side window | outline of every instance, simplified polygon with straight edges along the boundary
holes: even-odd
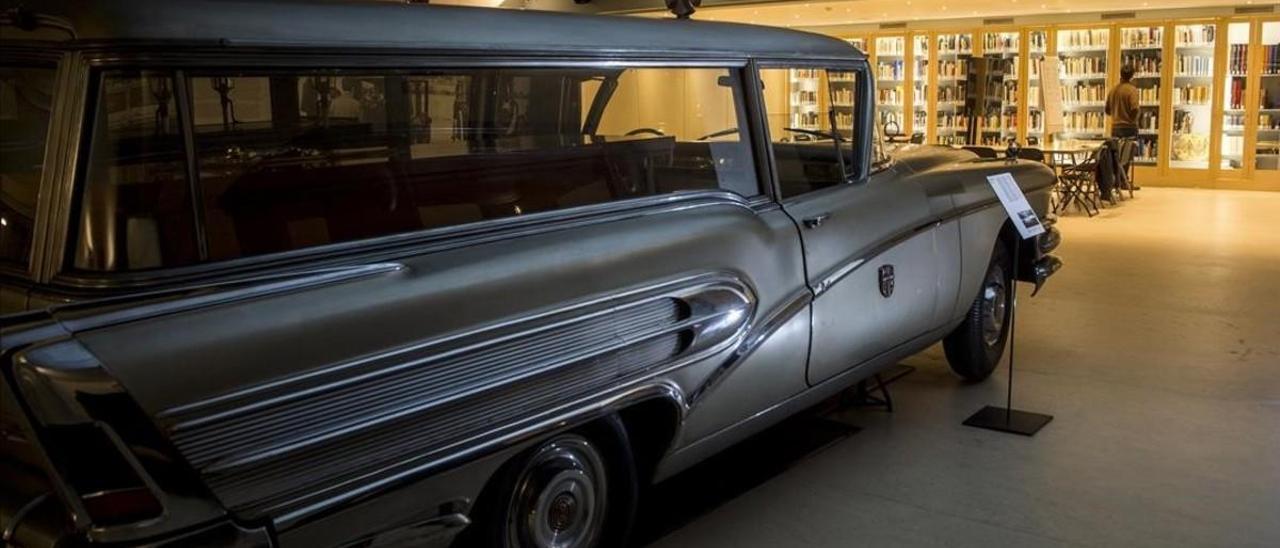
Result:
[[[190,72],[188,80],[196,182],[186,181],[181,134],[171,96],[172,80],[154,73],[108,74],[106,89],[129,87],[128,101],[104,91],[82,203],[82,230],[76,267],[99,270],[121,270],[231,259],[646,196],[692,190],[725,189],[745,195],[759,194],[751,149],[738,132],[745,119],[737,68],[620,68],[557,69],[453,69],[434,71],[274,71]],[[123,198],[124,188],[145,188],[149,199]],[[194,223],[179,227],[177,212]],[[192,225],[204,240],[194,246]],[[139,145],[151,154],[134,154]]]
[[[782,199],[845,183],[858,173],[855,134],[859,83],[858,72],[814,67],[793,67],[789,68],[769,68],[760,70],[766,111]]]
[[[55,69],[51,66],[29,66],[6,62],[0,69],[0,151],[0,219],[0,265],[9,266],[25,271],[28,267],[34,230],[35,215],[53,94]]]
[[[88,270],[136,270],[196,263],[199,258],[179,113],[176,107],[174,78],[171,73],[144,71],[110,71],[103,74],[99,83],[98,100],[79,216],[78,241],[74,261],[76,268]]]

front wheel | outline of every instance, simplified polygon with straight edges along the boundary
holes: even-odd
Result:
[[[1011,324],[1012,303],[1013,265],[1007,246],[1002,242],[997,242],[982,285],[963,322],[944,339],[945,354],[953,371],[967,380],[976,382],[984,380],[990,376],[1002,357]]]

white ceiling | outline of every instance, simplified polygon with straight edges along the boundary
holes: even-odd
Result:
[[[1247,5],[1276,5],[1278,0],[791,0],[773,1],[763,0],[759,3],[737,7],[704,7],[694,14],[693,19],[740,22],[779,26],[812,28],[816,27],[862,25],[889,22],[904,22],[970,18],[1056,16],[1072,14],[1129,11],[1225,7]],[[661,0],[595,0],[588,4],[577,4],[572,0],[429,0],[434,4],[594,12],[607,12],[618,9],[631,10],[638,6],[653,6],[654,10],[640,15],[669,18]]]
[[[1186,8],[1276,4],[1275,0],[970,0],[851,0],[819,1],[792,0],[784,2],[741,7],[705,8],[694,14],[694,19],[740,22],[789,27],[813,27],[833,25],[850,25],[885,22],[906,22],[957,18],[1031,16],[1102,12],[1181,9]]]

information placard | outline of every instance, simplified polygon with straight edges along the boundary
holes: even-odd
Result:
[[[1046,232],[1044,227],[1011,173],[1006,172],[987,176],[988,180],[1020,235],[1024,240]]]

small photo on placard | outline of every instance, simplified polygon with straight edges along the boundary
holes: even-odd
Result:
[[[1044,227],[1011,173],[1006,172],[988,176],[987,178],[993,189],[1022,238],[1027,239],[1046,232]]]

